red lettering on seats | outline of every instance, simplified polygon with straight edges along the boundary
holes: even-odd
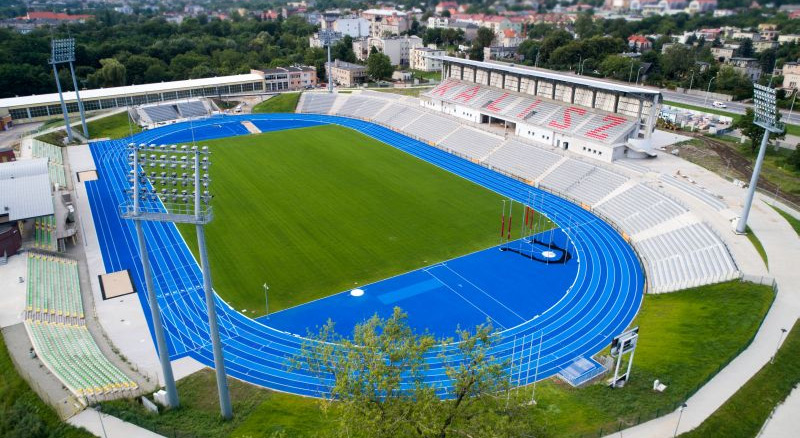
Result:
[[[573,112],[581,116],[585,114],[586,110],[581,108],[573,107],[568,107],[564,109],[563,118],[563,123],[560,123],[553,119],[548,125],[559,129],[569,129],[572,123],[571,118],[571,113]]]
[[[441,85],[434,90],[433,90],[431,94],[438,94],[439,96],[443,96],[447,91],[453,88],[458,85],[459,85],[459,83],[455,81],[451,81]]]
[[[480,90],[480,86],[475,86],[475,87],[465,90],[461,92],[452,99],[457,100],[461,99],[465,102],[468,102],[475,97],[475,96]]]
[[[509,96],[509,93],[504,93],[502,96],[489,103],[486,108],[494,112],[497,112],[502,110],[502,108],[498,108],[496,105],[503,101],[505,99]]]
[[[619,116],[611,115],[607,115],[601,120],[604,122],[611,122],[607,124],[586,132],[586,136],[594,138],[603,140],[608,137],[608,133],[602,132],[619,125],[627,121],[625,118]]]
[[[529,115],[535,108],[537,106],[542,102],[540,99],[538,99],[532,103],[516,116],[518,118],[523,119]]]

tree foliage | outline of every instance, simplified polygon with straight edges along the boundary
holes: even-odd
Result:
[[[751,140],[751,152],[755,153],[766,130],[754,123],[754,112],[752,108],[747,108],[746,113],[737,120],[732,126],[732,128],[741,130],[741,132]],[[783,138],[785,134],[783,133],[770,133],[770,139]],[[777,114],[778,120],[782,117],[779,111]]]
[[[394,69],[388,56],[378,51],[374,47],[367,60],[367,73],[374,81],[384,80],[390,78]]]
[[[495,359],[490,353],[498,338],[490,325],[480,325],[473,331],[459,330],[455,345],[451,339],[437,341],[429,333],[417,334],[408,326],[406,314],[396,307],[393,314],[386,319],[375,316],[356,326],[352,338],[345,338],[336,333],[330,321],[310,338],[293,362],[293,367],[307,370],[321,381],[326,380],[333,382],[330,394],[324,394],[323,406],[339,424],[334,434],[345,437],[408,437],[443,438],[452,436],[499,437],[538,436],[541,428],[532,424],[525,397],[510,390],[504,363]],[[445,395],[424,380],[429,369],[426,359],[436,353],[444,365],[444,373],[451,384]],[[452,355],[446,359],[441,353],[446,347]]]

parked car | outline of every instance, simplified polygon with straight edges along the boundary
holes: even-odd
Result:
[[[714,101],[712,104],[713,107],[720,108],[726,108],[727,106],[724,102],[718,101]]]

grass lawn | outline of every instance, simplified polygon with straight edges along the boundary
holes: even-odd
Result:
[[[611,389],[602,383],[575,390],[555,378],[537,384],[537,405],[529,410],[539,424],[545,424],[548,437],[601,436],[612,431],[671,411],[736,356],[752,339],[773,299],[771,287],[735,282],[729,282],[666,294],[645,296],[641,311],[635,323],[640,327],[640,336],[630,382],[623,388]],[[259,389],[231,379],[235,418],[230,424],[220,423],[213,373],[207,369],[177,383],[182,402],[181,410],[156,417],[147,415],[138,404],[130,402],[104,403],[104,410],[141,425],[160,424],[162,433],[172,437],[175,433],[242,438],[270,437],[278,430],[291,437],[307,437],[326,436],[336,410],[323,412],[316,400]],[[652,381],[657,378],[669,386],[663,393],[652,392]],[[797,357],[795,346],[785,357]]]
[[[216,291],[236,308],[261,311],[263,304],[262,283],[270,285],[270,309],[275,311],[465,254],[497,244],[501,196],[385,144],[348,129],[336,126],[323,126],[231,138],[207,142],[215,157],[212,168],[215,220],[207,226],[207,238]],[[195,252],[196,240],[192,226],[180,229]]]
[[[429,72],[418,70],[411,70],[414,77],[427,80],[434,80],[438,81],[441,80],[441,71],[433,71]]]
[[[771,207],[786,220],[792,227],[800,237],[800,220],[799,220],[785,211],[777,207],[773,206]]]
[[[622,389],[611,389],[602,383],[581,389],[574,389],[552,378],[537,388],[538,414],[549,425],[553,436],[598,436],[598,429],[602,427],[604,434],[647,420],[672,410],[687,398],[745,348],[756,332],[772,301],[773,295],[770,287],[734,281],[671,293],[645,296],[642,308],[634,324],[641,328],[630,382]],[[662,393],[653,392],[653,379],[660,379],[668,388]]]
[[[44,403],[17,372],[6,348],[2,335],[0,335],[0,436],[7,437],[48,437],[71,438],[89,438],[94,436],[83,429],[79,429],[61,421],[54,410]]]
[[[131,135],[131,129],[133,134],[141,132],[141,128],[135,123],[129,121],[127,110],[119,113],[104,117],[93,121],[87,122],[87,127],[89,132],[90,138],[94,139],[107,137],[113,139],[117,139],[127,137]],[[77,125],[73,128],[80,130],[80,125]]]
[[[764,262],[768,268],[768,259],[767,255],[763,246],[758,238],[748,225],[746,228],[746,235],[748,239],[753,245]]]
[[[269,99],[254,106],[252,110],[253,113],[294,113],[301,93],[283,93],[275,95]]]
[[[59,146],[64,146],[64,140],[67,136],[65,130],[59,130],[37,136],[36,139],[47,143]]]
[[[768,363],[716,411],[697,428],[680,436],[688,438],[740,438],[747,438],[756,436],[775,406],[785,400],[795,386],[800,384],[800,363],[797,359],[800,355],[800,326],[796,322],[775,358],[774,363]]]
[[[214,372],[209,369],[204,369],[177,382],[181,405],[178,409],[165,411],[157,415],[149,413],[137,401],[121,400],[101,403],[103,411],[166,436],[221,437],[270,437],[273,433],[284,430],[290,433],[287,436],[314,436],[310,433],[325,426],[321,420],[323,415],[315,400],[271,391],[244,383],[234,379],[229,379],[229,387],[234,415],[233,419],[228,422],[221,420]]]

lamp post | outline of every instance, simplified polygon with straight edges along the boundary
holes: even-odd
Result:
[[[644,69],[644,65],[637,70],[636,81],[636,85],[638,85],[639,78],[640,72]]]
[[[267,286],[267,283],[264,283],[264,306],[266,310],[265,314],[268,319],[269,317],[269,297],[267,294],[268,289],[269,291],[269,286]]]
[[[536,54],[534,67],[538,67],[538,63],[540,54],[540,50],[541,49],[537,48],[537,52]]]
[[[690,81],[689,91],[691,91],[693,85],[693,81],[695,73],[695,71],[693,68],[691,76]]]
[[[677,435],[682,416],[682,414],[685,408],[687,408],[687,404],[686,403],[682,403],[679,409],[679,415],[675,429],[673,436],[673,438],[677,437]]]
[[[97,412],[103,436],[103,438],[107,438],[107,434],[105,429],[101,411],[102,411],[101,407],[100,405],[96,405],[93,409]]]
[[[590,60],[592,58],[585,58],[580,65],[580,75],[583,75],[583,73],[586,61]]]
[[[706,105],[707,101],[710,91],[710,87],[714,79],[716,79],[716,77],[712,77],[709,82],[708,85],[707,90],[704,101],[704,105]]]
[[[631,61],[629,73],[629,77],[628,82],[630,83],[632,79],[632,75],[634,63],[634,61],[632,58]]]
[[[784,336],[786,334],[787,330],[786,328],[781,328],[781,332],[775,351],[770,360],[770,364],[774,364],[775,357],[777,354]]]
[[[787,123],[791,123],[791,119],[793,110],[793,108],[797,95],[798,90],[796,89],[794,89],[793,94],[792,104],[790,106],[790,110],[786,121]]]

